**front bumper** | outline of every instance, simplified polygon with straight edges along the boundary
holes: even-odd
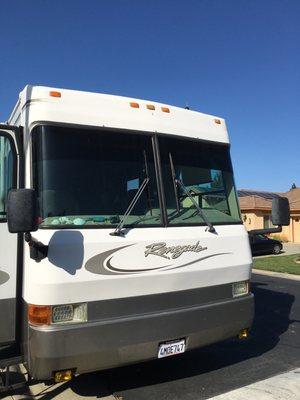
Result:
[[[157,358],[158,346],[160,342],[186,337],[187,351],[235,336],[243,329],[251,326],[254,315],[254,296],[250,294],[237,298],[224,300],[203,305],[188,306],[170,310],[105,319],[78,325],[52,326],[47,328],[29,327],[29,357],[28,362],[29,372],[34,379],[50,379],[54,371],[75,368],[77,373],[82,373],[105,369]]]

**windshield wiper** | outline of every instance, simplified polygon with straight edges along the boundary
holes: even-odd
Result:
[[[206,224],[208,228],[207,230],[212,233],[216,233],[216,231],[214,227],[210,221],[207,218],[205,214],[201,208],[197,203],[186,187],[181,180],[176,178],[175,170],[173,162],[171,153],[169,153],[170,164],[172,173],[172,177],[174,188],[176,201],[177,211],[179,215],[179,201],[177,189],[178,185],[179,185],[181,189],[182,189],[192,202],[196,209],[198,213],[204,221]]]
[[[115,231],[110,233],[110,235],[115,236],[120,236],[125,234],[122,231],[124,225],[126,221],[128,216],[129,216],[135,205],[139,199],[145,188],[149,182],[150,179],[147,176],[143,181],[140,187],[126,210],[120,222],[116,228]]]
[[[148,184],[150,180],[149,175],[149,171],[146,152],[145,149],[143,152],[145,168],[144,167],[145,178],[142,183],[140,187],[134,197],[130,203],[117,227],[114,232],[110,233],[110,235],[116,236],[125,235],[122,231],[123,228],[128,216],[129,216],[144,190]],[[150,215],[152,216],[152,207],[150,189],[148,185],[147,190],[147,197],[148,207],[150,211]]]
[[[178,191],[176,181],[176,177],[175,170],[171,153],[169,153],[169,157],[171,170],[173,185],[175,197],[176,203],[176,209],[179,216],[180,210],[180,204],[178,195]]]
[[[152,210],[152,205],[151,198],[150,185],[148,185],[147,188],[147,197],[148,207],[150,211],[150,212],[151,217],[153,213]],[[150,179],[149,176],[149,171],[147,157],[145,149],[144,151],[144,156],[145,170],[145,174],[146,178]]]
[[[185,186],[181,180],[176,179],[175,181],[182,189],[193,203],[198,213],[202,218],[208,227],[208,229],[207,230],[212,233],[216,233],[216,231],[214,227],[210,221],[207,218],[205,214],[201,208],[197,203],[193,197]]]

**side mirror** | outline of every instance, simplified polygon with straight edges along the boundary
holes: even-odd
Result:
[[[272,202],[272,214],[271,216],[273,225],[284,226],[286,226],[290,224],[290,211],[288,199],[285,197],[277,197],[279,198],[274,198]]]
[[[37,198],[35,190],[31,189],[13,189],[9,191],[7,199],[7,215],[8,229],[10,233],[23,233],[35,231],[38,229],[37,216]]]

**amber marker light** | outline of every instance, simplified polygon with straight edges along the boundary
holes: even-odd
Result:
[[[73,376],[73,371],[71,370],[61,370],[63,371],[58,371],[54,372],[54,379],[55,383],[57,383],[66,382],[71,380]]]
[[[151,110],[155,110],[155,106],[151,104],[147,104],[146,107],[147,109]]]
[[[61,92],[55,91],[50,91],[49,94],[51,97],[61,98]]]
[[[169,113],[170,113],[170,109],[167,107],[161,107],[162,112]]]
[[[247,339],[249,336],[249,331],[246,327],[246,329],[241,330],[238,335],[238,337],[240,340],[245,339]]]
[[[30,324],[35,325],[49,325],[51,321],[51,306],[44,306],[28,304],[28,320]]]
[[[134,102],[130,102],[130,106],[133,108],[139,108],[139,103]]]
[[[221,120],[219,119],[214,119],[214,122],[217,124],[221,124]]]

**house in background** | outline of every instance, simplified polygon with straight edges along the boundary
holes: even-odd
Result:
[[[272,198],[279,196],[288,197],[291,213],[290,226],[284,226],[281,233],[275,235],[285,241],[300,243],[300,189],[293,185],[289,191],[284,193],[266,192],[262,191],[246,190],[239,190],[238,193],[240,206],[242,214],[242,219],[247,230],[267,228],[273,227],[271,220]]]

